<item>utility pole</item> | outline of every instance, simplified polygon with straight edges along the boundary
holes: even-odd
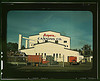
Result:
[[[63,68],[64,66],[64,54],[63,56]]]

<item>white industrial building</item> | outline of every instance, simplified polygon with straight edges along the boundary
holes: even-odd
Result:
[[[27,55],[42,55],[44,60],[47,58],[45,57],[49,55],[53,56],[55,61],[59,62],[63,62],[64,59],[64,62],[68,62],[68,58],[69,56],[73,56],[77,57],[77,62],[78,62],[84,58],[83,56],[79,54],[79,52],[71,50],[70,47],[70,37],[68,37],[60,35],[60,33],[55,32],[51,31],[47,31],[45,32],[40,32],[39,35],[28,36],[30,37],[28,38],[24,37],[23,38],[21,34],[19,34],[19,39],[18,50],[21,52],[23,52]],[[22,39],[25,39],[26,41],[25,45],[25,49],[21,49]]]

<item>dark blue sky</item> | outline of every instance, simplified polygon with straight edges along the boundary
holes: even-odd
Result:
[[[24,36],[29,37],[27,36],[32,35],[39,34],[39,32],[51,30],[52,31],[60,32],[63,35],[71,37],[71,47],[72,49],[77,48],[77,49],[82,48],[84,44],[88,44],[92,46],[93,48],[92,44],[93,42],[93,17],[91,12],[87,11],[9,11],[7,17],[7,42],[14,42],[18,43],[18,35],[21,34]]]

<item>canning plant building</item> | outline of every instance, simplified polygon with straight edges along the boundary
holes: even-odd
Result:
[[[21,37],[23,36],[20,34],[19,35],[19,39],[18,50],[21,52],[23,52],[27,55],[41,55],[43,56],[43,60],[46,60],[46,56],[50,55],[55,58],[53,59],[58,62],[63,62],[61,61],[67,62],[69,61],[69,57],[72,56],[78,57],[77,58],[77,62],[81,61],[84,57],[81,55],[80,55],[78,51],[74,51],[70,49],[70,42],[71,38],[69,37],[64,36],[57,32],[49,31],[45,31],[47,32],[41,32],[37,35],[29,36],[29,38],[25,37]],[[25,39],[26,40],[25,45],[25,49],[21,49],[22,43],[22,39]]]

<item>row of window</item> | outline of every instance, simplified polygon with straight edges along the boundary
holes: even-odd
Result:
[[[55,54],[54,52],[53,57],[55,58],[56,57],[57,58],[61,58],[61,54],[59,54],[59,57],[58,57],[58,53]],[[39,54],[41,53],[37,53],[34,55],[42,55],[43,57],[43,53]],[[46,57],[46,53],[44,53],[44,57]]]
[[[58,40],[55,40],[55,43],[58,43]],[[48,42],[48,40],[45,40],[45,42]],[[64,41],[64,43],[67,43],[67,41]],[[34,44],[31,44],[31,46],[34,46]],[[39,41],[36,42],[39,44]],[[68,45],[67,44],[67,46],[68,46]]]
[[[55,40],[55,43],[58,43],[58,40]],[[45,40],[45,42],[48,42],[48,40]],[[64,41],[64,43],[67,43],[67,41]],[[39,43],[39,41],[36,42]]]
[[[43,55],[43,53],[39,54],[41,53],[37,53],[34,55]],[[44,56],[46,56],[46,53],[44,53]]]
[[[55,43],[58,43],[58,40],[55,40]],[[45,40],[45,42],[48,42],[48,40]],[[67,41],[64,41],[64,43],[67,43]],[[36,42],[39,43],[39,41]]]
[[[53,57],[56,58],[54,57],[58,58],[58,53],[55,54],[54,52]],[[59,54],[59,58],[61,58],[61,54]]]
[[[41,53],[37,53],[34,55],[42,55],[43,57],[43,53],[39,54]],[[46,53],[44,53],[44,58],[46,58]]]
[[[34,46],[34,44],[31,44],[31,46]],[[64,46],[67,47],[68,47],[68,45]]]
[[[68,45],[64,46],[67,47],[68,47]]]

